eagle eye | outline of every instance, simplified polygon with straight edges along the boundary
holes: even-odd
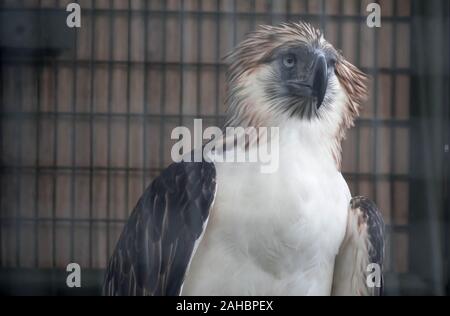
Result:
[[[327,62],[327,67],[330,68],[335,68],[335,66],[337,62],[336,58],[330,58]]]
[[[296,59],[294,55],[292,54],[288,54],[284,56],[283,57],[283,61],[282,59],[283,65],[287,68],[292,68],[294,67],[296,63]]]

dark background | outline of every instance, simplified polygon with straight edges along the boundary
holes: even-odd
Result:
[[[171,130],[178,125],[193,126],[193,118],[203,118],[205,128],[209,125],[221,126],[224,112],[225,68],[221,58],[250,31],[260,24],[275,24],[287,21],[306,20],[323,29],[327,39],[343,52],[345,56],[371,76],[370,94],[355,128],[350,132],[344,145],[343,172],[354,195],[365,195],[376,201],[383,213],[387,226],[386,295],[450,294],[449,161],[449,58],[449,1],[387,0],[378,2],[382,8],[382,27],[370,29],[366,24],[368,1],[354,0],[206,0],[170,1],[116,0],[78,1],[82,9],[81,29],[70,29],[65,25],[67,1],[47,0],[3,1],[1,5],[1,127],[0,294],[99,294],[104,268],[129,213],[146,186],[170,162]],[[82,266],[82,289],[68,289],[65,284],[65,267],[72,261]]]

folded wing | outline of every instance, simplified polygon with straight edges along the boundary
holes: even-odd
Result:
[[[348,217],[346,235],[336,259],[333,281],[332,295],[341,295],[348,296],[350,295],[377,296],[382,294],[383,282],[384,238],[384,224],[382,216],[380,212],[374,203],[368,199],[363,197],[356,197],[351,200]]]
[[[216,190],[216,174],[214,164],[205,162],[199,163],[190,163],[182,162],[171,165],[156,178],[142,196],[132,213],[121,235],[108,265],[104,282],[103,291],[104,295],[179,295],[183,284],[185,275],[192,257],[204,231],[214,199]]]

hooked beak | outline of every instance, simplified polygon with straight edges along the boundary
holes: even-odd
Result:
[[[312,65],[309,76],[302,80],[290,80],[288,83],[288,88],[292,94],[304,97],[312,97],[316,99],[316,106],[318,110],[320,108],[324,100],[327,88],[328,80],[328,69],[326,59],[322,53],[318,53],[313,55]]]

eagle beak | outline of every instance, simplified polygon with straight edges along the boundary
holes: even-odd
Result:
[[[313,96],[317,98],[317,103],[316,105],[318,110],[320,108],[324,100],[327,88],[328,82],[328,72],[326,59],[323,54],[319,54],[316,60],[313,70],[312,74],[312,78]]]
[[[328,82],[328,69],[326,60],[325,56],[321,53],[315,53],[313,59],[310,64],[311,66],[310,71],[308,76],[302,80],[292,80],[288,81],[288,85],[290,92],[296,95],[304,97],[312,97],[316,99],[316,106],[318,110],[323,103],[325,96],[327,88]]]

